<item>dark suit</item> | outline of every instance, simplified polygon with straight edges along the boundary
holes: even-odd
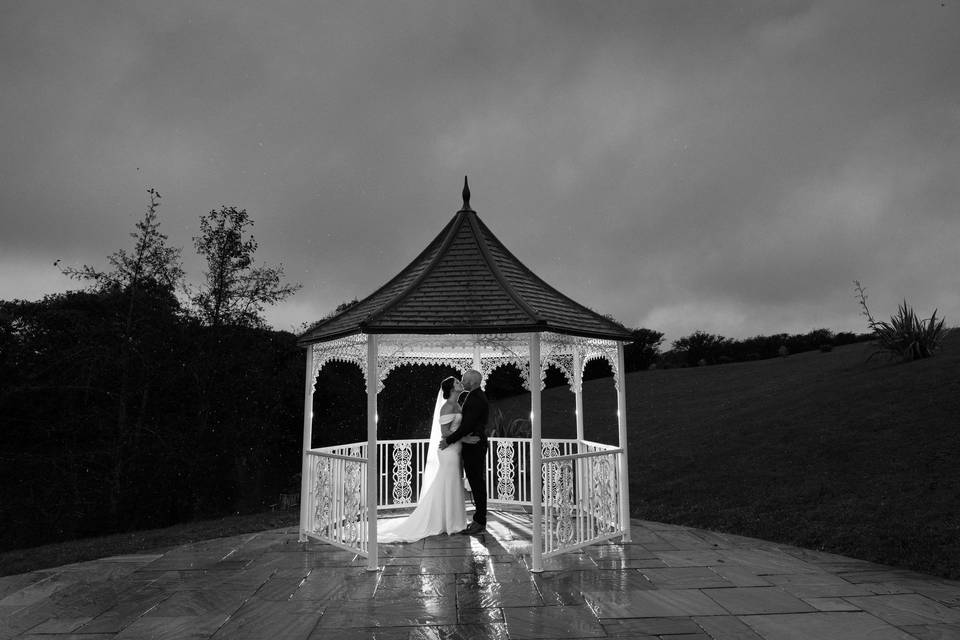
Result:
[[[462,418],[459,428],[445,438],[448,444],[453,444],[468,435],[477,435],[481,440],[475,444],[463,443],[461,454],[465,474],[470,485],[474,504],[476,508],[473,520],[485,528],[487,512],[486,477],[486,456],[489,444],[486,429],[489,416],[489,405],[483,390],[478,388],[468,393],[462,407]]]

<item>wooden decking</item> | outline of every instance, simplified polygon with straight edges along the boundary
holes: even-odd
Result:
[[[862,639],[960,638],[960,584],[844,557],[695,529],[633,520],[633,543],[600,545],[546,561],[543,574],[529,573],[529,515],[495,512],[484,537],[438,536],[417,543],[381,546],[381,571],[367,572],[363,559],[325,544],[298,543],[296,530],[277,530],[200,542],[161,553],[108,558],[0,579],[0,638],[113,639],[153,638],[240,639],[351,639],[594,638],[599,637],[693,639]]]

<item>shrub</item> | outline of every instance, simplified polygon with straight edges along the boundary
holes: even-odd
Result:
[[[838,332],[834,337],[833,342],[834,346],[842,346],[856,343],[858,339],[857,335],[851,332]]]
[[[951,329],[944,329],[944,318],[936,319],[936,308],[928,320],[921,320],[904,299],[899,307],[896,315],[892,316],[889,322],[875,320],[867,307],[865,290],[859,281],[854,281],[863,315],[867,318],[869,326],[876,336],[879,350],[871,354],[871,358],[879,353],[887,353],[890,357],[899,356],[904,362],[932,356]]]
[[[716,362],[717,358],[730,348],[734,341],[722,336],[714,335],[698,330],[692,334],[681,338],[673,342],[673,355],[690,366],[697,365],[701,366],[701,360],[705,364]]]
[[[825,343],[820,345],[819,350],[822,352],[831,352],[833,347],[833,345],[828,343]]]
[[[799,353],[818,349],[823,344],[832,342],[834,335],[831,330],[824,328],[815,329],[805,334],[800,334],[785,336],[783,343],[787,348],[790,353]]]

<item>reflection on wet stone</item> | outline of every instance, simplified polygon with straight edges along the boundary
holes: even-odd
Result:
[[[658,523],[633,521],[633,544],[610,542],[549,559],[541,574],[528,571],[530,515],[496,513],[483,539],[442,535],[413,544],[384,546],[380,571],[367,571],[363,557],[317,542],[298,543],[296,529],[212,540],[159,553],[102,560],[0,579],[0,638],[104,638],[291,639],[470,640],[482,638],[525,639],[612,637],[769,640],[782,637],[901,639],[956,636],[959,623],[960,584],[846,558]]]

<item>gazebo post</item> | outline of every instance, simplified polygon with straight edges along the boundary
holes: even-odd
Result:
[[[573,390],[575,394],[576,435],[578,442],[578,450],[584,439],[583,403],[582,400],[582,373],[581,354],[579,349],[574,346],[573,353]]]
[[[300,495],[299,542],[306,542],[307,520],[309,514],[308,493],[310,489],[309,466],[309,456],[308,452],[312,447],[312,431],[314,380],[313,375],[313,345],[308,345],[306,351],[306,362],[304,404],[303,436],[301,482]]]
[[[620,479],[620,506],[621,528],[623,532],[622,542],[631,542],[630,523],[629,486],[627,445],[626,374],[624,351],[624,342],[617,342],[617,362],[619,383],[617,392],[618,402],[618,444],[621,449],[619,469]]]
[[[543,535],[542,478],[541,410],[540,365],[540,333],[534,332],[529,335],[529,374],[528,378],[531,394],[531,459],[530,470],[531,476],[532,522],[532,564],[531,571],[535,573],[542,572]]]
[[[576,423],[577,453],[584,453],[586,449],[584,442],[584,425],[582,391],[582,357],[581,352],[577,345],[574,344],[572,358],[573,374],[573,389],[575,396],[575,417]],[[587,488],[583,469],[584,459],[577,459],[575,463],[576,475],[576,502],[579,512],[578,519],[581,519],[585,512],[584,504],[587,500],[586,492]]]
[[[368,551],[368,560],[367,571],[378,571],[377,514],[377,466],[378,462],[377,425],[378,363],[378,340],[376,334],[367,334],[367,350],[366,367],[367,389],[367,485]]]

